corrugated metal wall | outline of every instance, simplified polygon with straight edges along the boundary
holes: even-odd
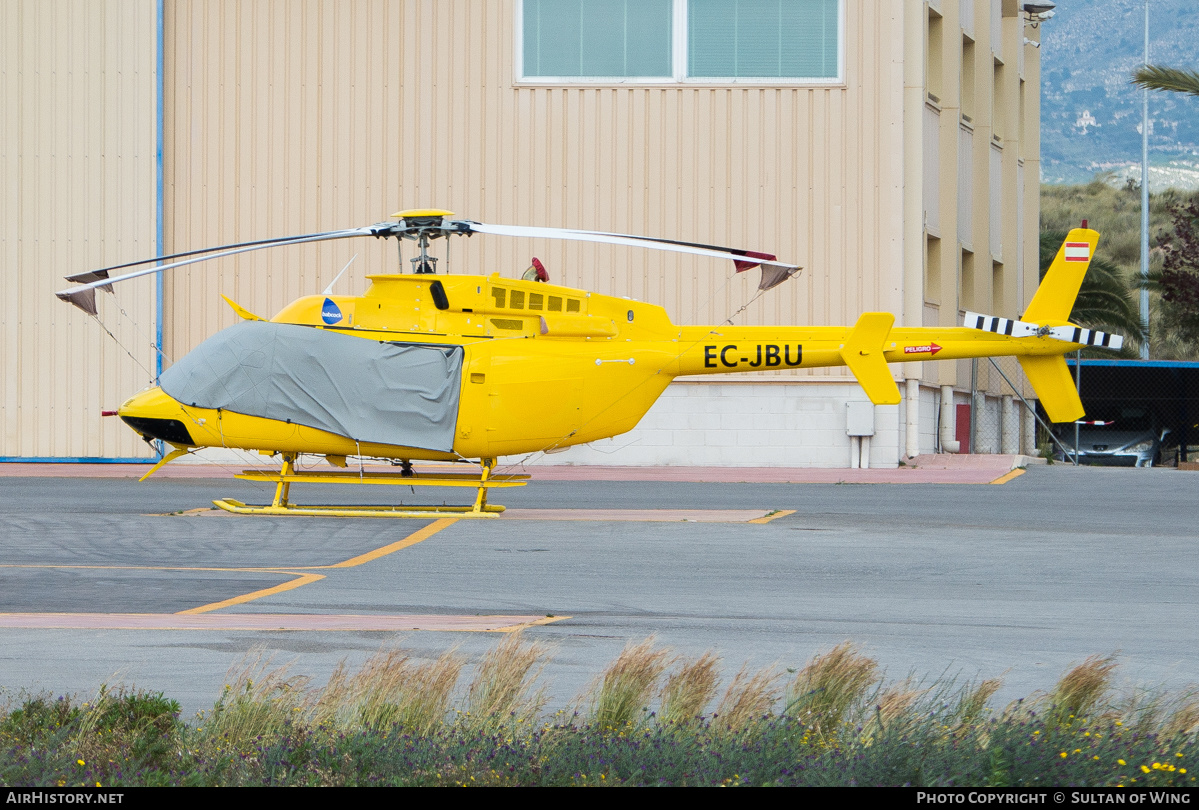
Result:
[[[116,419],[101,420],[101,413],[148,384],[153,376],[154,296],[152,279],[127,285],[115,297],[99,295],[100,318],[123,345],[110,340],[96,321],[52,296],[67,285],[64,275],[155,254],[155,6],[133,0],[41,2],[37,0],[7,0],[0,7],[0,166],[3,194],[0,198],[0,372],[4,392],[0,402],[0,457],[125,457],[150,455],[147,447]]]
[[[403,208],[442,207],[481,221],[633,232],[767,250],[805,265],[803,277],[758,299],[737,320],[742,323],[851,323],[864,308],[902,312],[902,73],[902,3],[847,2],[846,85],[832,88],[669,85],[519,86],[514,80],[513,0],[373,2],[168,2],[166,20],[167,250],[370,223]],[[755,295],[756,270],[730,281],[725,264],[598,246],[477,237],[452,244],[452,266],[460,271],[521,274],[534,254],[544,260],[555,281],[663,304],[679,323],[722,322]],[[357,242],[272,251],[176,274],[167,286],[167,354],[179,355],[234,318],[218,292],[267,317],[298,295],[318,293],[356,252],[361,254],[337,292],[361,292],[364,273],[394,271],[394,245]]]

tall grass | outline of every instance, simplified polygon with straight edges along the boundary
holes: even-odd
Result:
[[[770,715],[780,695],[777,686],[779,675],[773,668],[752,672],[744,666],[734,678],[717,707],[712,723],[720,730],[735,733],[744,732],[756,723]]]
[[[273,660],[257,649],[229,670],[226,684],[212,711],[202,721],[200,727],[210,738],[223,740],[232,747],[236,747],[243,741],[280,732],[290,723],[300,719],[310,702],[310,678],[291,674],[289,665],[276,666]]]
[[[507,720],[520,724],[533,720],[545,706],[546,698],[544,690],[533,691],[532,686],[548,657],[548,649],[540,642],[526,642],[519,631],[508,635],[485,655],[479,665],[466,697],[464,717],[467,724],[473,727],[482,727]]]
[[[955,707],[950,720],[967,726],[976,722],[982,717],[988,702],[1002,685],[1002,678],[989,678],[976,684],[968,683],[959,692]]]
[[[1000,708],[990,706],[1001,681],[918,680],[913,676],[885,683],[880,665],[848,641],[816,656],[784,683],[780,668],[742,668],[722,685],[717,653],[683,659],[649,639],[626,647],[593,684],[585,713],[542,716],[544,693],[536,684],[549,653],[543,645],[511,634],[477,660],[470,683],[459,686],[466,659],[453,650],[429,660],[397,648],[382,650],[355,669],[341,664],[322,687],[258,655],[234,669],[214,708],[190,725],[178,720],[178,705],[158,693],[123,688],[103,689],[87,702],[26,695],[0,709],[0,783],[10,786],[231,785],[449,785],[730,784],[819,785],[874,784],[1032,786],[1064,785],[1195,786],[1194,759],[1199,753],[1199,691],[1118,690],[1116,658],[1095,656],[1068,670],[1051,689]]]
[[[602,674],[591,701],[590,721],[602,729],[620,729],[637,723],[647,715],[649,704],[656,691],[657,682],[672,660],[669,651],[655,649],[655,640],[651,636],[638,644],[629,644]]]
[[[358,672],[348,676],[341,665],[325,688],[314,696],[315,715],[322,721],[343,728],[382,731],[394,726],[408,734],[426,734],[445,721],[452,694],[466,660],[452,650],[432,661],[416,662],[405,651],[394,649],[380,652],[369,658]]]
[[[701,720],[706,707],[714,700],[718,690],[719,674],[719,657],[709,650],[697,659],[682,661],[678,669],[668,677],[662,690],[659,720],[668,725],[679,725],[692,723]]]
[[[851,713],[862,708],[870,692],[881,680],[878,663],[860,653],[856,646],[846,640],[831,650],[812,659],[797,675],[786,690],[786,714],[799,719],[821,733],[834,733],[851,718]]]
[[[1106,702],[1110,696],[1112,676],[1116,667],[1115,655],[1106,657],[1092,656],[1066,672],[1047,696],[1047,700],[1058,721],[1065,723],[1072,719],[1092,716],[1106,707]]]

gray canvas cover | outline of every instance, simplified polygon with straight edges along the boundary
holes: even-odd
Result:
[[[167,394],[182,404],[308,425],[356,440],[450,452],[452,448],[457,416],[463,351],[461,347],[382,342],[306,326],[245,320],[212,336],[162,374],[160,384]]]

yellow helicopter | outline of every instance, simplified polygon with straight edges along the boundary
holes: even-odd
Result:
[[[890,312],[867,312],[851,327],[677,326],[660,306],[550,284],[539,261],[520,279],[437,273],[429,242],[477,233],[601,242],[733,259],[738,272],[761,267],[760,290],[771,289],[801,270],[764,253],[687,242],[580,230],[493,225],[454,218],[451,212],[431,209],[398,212],[398,222],[192,251],[69,276],[78,285],[56,295],[96,316],[95,290],[132,278],[221,257],[278,246],[360,237],[416,241],[419,251],[410,274],[370,275],[370,286],[362,296],[318,295],[299,298],[267,321],[227,299],[242,320],[206,340],[161,374],[160,382],[121,405],[118,416],[148,441],[161,440],[173,448],[143,478],[197,447],[239,448],[282,457],[280,471],[246,470],[238,478],[275,483],[273,503],[253,506],[228,498],[213,503],[237,514],[432,517],[495,517],[504,507],[487,502],[490,488],[524,485],[530,476],[495,474],[497,457],[555,450],[631,431],[676,376],[847,365],[874,404],[898,404],[901,396],[887,363],[1016,355],[1051,421],[1078,420],[1084,413],[1062,355],[1088,344],[1120,349],[1122,337],[1077,327],[1067,320],[1100,235],[1084,226],[1071,231],[1020,321],[967,312],[963,327],[895,327]],[[292,483],[343,483],[473,487],[477,492],[470,506],[301,506],[289,499]],[[319,455],[343,469],[351,456],[387,459],[401,469],[394,472],[297,469],[300,455]],[[413,471],[416,461],[480,463],[479,474]],[[113,276],[110,271],[171,259],[179,261]]]

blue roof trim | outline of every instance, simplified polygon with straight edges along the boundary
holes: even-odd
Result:
[[[1122,359],[1085,359],[1080,361],[1083,367],[1091,366],[1096,367],[1154,368],[1199,369],[1199,361],[1140,360]],[[1077,363],[1074,359],[1067,358],[1067,364],[1072,367]]]
[[[154,458],[136,457],[127,458],[113,457],[36,457],[0,456],[0,463],[25,463],[102,464],[151,464],[155,462]]]

